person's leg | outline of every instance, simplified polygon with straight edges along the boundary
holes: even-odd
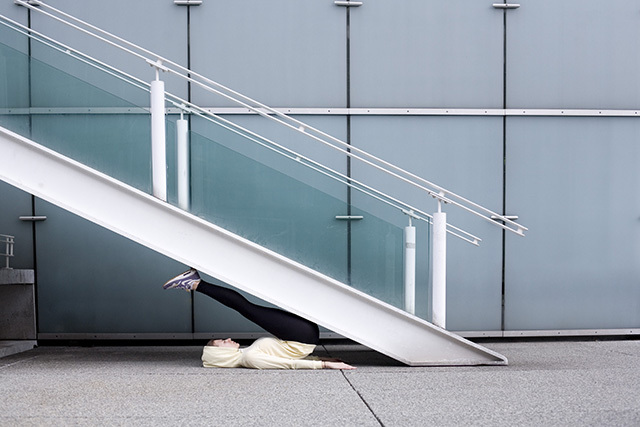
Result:
[[[319,328],[315,323],[280,309],[260,306],[249,301],[236,291],[231,289],[212,284],[201,280],[195,290],[212,298],[226,306],[235,310],[251,321],[264,329],[278,338],[282,340],[296,341],[308,344],[317,344],[319,341]]]

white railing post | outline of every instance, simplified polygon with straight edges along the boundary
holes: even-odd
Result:
[[[416,228],[412,226],[411,217],[409,217],[409,226],[405,227],[404,232],[404,278],[405,300],[405,309],[408,313],[415,314],[415,293],[416,271]]]
[[[164,82],[159,79],[159,68],[156,66],[156,80],[152,81],[150,86],[151,112],[151,133],[152,175],[152,182],[153,196],[166,202],[167,198],[167,175],[166,146],[165,107],[165,91]]]
[[[188,211],[190,208],[190,158],[189,135],[188,121],[183,118],[183,115],[181,111],[181,118],[176,122],[176,126],[177,174],[178,206],[182,209]]]
[[[446,213],[440,211],[442,202],[438,198],[438,212],[434,213],[433,218],[432,249],[432,323],[442,328],[446,328]]]

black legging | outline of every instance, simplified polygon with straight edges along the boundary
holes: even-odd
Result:
[[[241,314],[246,318],[281,340],[294,341],[309,344],[319,344],[319,329],[317,324],[293,314],[280,309],[261,306],[250,302],[239,293],[234,290],[211,284],[201,280],[197,287],[196,291],[200,292],[212,298],[226,306],[235,310]]]

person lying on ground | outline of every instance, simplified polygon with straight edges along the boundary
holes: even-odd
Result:
[[[162,289],[183,289],[187,291],[196,291],[208,296],[239,313],[274,336],[260,338],[246,348],[240,348],[240,345],[229,338],[210,340],[203,349],[202,360],[204,367],[215,367],[228,368],[241,367],[259,369],[328,369],[351,370],[356,368],[336,359],[324,359],[309,357],[319,342],[319,328],[317,324],[294,314],[277,308],[260,306],[249,301],[236,291],[206,282],[200,278],[199,273],[193,268],[165,282]]]

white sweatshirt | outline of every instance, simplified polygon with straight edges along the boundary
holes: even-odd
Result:
[[[249,348],[237,349],[224,347],[204,346],[202,358],[204,367],[242,367],[258,369],[322,369],[322,361],[307,357],[315,350],[315,345],[308,344],[292,341],[284,341],[270,337],[257,339]]]

